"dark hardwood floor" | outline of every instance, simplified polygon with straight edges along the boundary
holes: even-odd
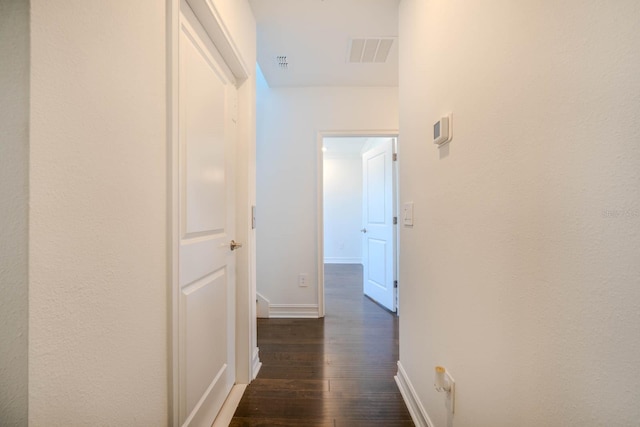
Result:
[[[274,426],[377,427],[414,426],[393,378],[396,373],[398,356],[398,318],[362,295],[362,269],[360,265],[326,264],[325,269],[325,283],[326,317],[322,319],[258,319],[258,344],[263,365],[256,379],[248,386],[234,415],[231,426]]]

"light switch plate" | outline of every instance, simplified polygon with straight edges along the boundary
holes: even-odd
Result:
[[[299,276],[299,287],[307,287],[308,285],[308,275],[304,273],[300,273]]]

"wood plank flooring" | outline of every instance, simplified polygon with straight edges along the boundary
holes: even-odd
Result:
[[[229,426],[240,426],[379,427],[414,426],[393,378],[397,371],[398,349],[398,318],[362,295],[362,269],[360,265],[326,264],[325,269],[325,291],[326,317],[322,319],[258,319],[258,344],[263,365],[257,378],[248,386]]]

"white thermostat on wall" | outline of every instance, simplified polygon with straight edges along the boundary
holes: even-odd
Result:
[[[441,145],[451,140],[451,126],[452,122],[450,113],[450,115],[443,117],[434,124],[433,129],[433,140],[434,144]]]

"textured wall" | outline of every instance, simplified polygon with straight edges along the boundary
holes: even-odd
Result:
[[[435,426],[636,426],[640,417],[640,90],[640,4],[636,1],[550,1],[526,2],[439,0],[402,0],[400,15],[400,167],[401,201],[415,201],[414,228],[402,228],[400,268],[400,360]],[[456,415],[451,419],[445,408],[444,396],[433,391],[433,366],[444,364],[457,380]],[[430,142],[431,124],[447,112],[453,112],[453,141],[439,150]]]
[[[28,173],[29,68],[29,2],[25,0],[10,0],[0,2],[0,194],[0,426],[25,426],[27,422],[28,386],[28,366],[27,362],[28,338]]]
[[[164,0],[124,1],[97,1],[75,0],[60,2],[31,0],[31,112],[30,181],[31,213],[30,221],[29,422],[35,426],[111,425],[116,426],[158,426],[167,424],[167,245],[166,117],[165,4]]]
[[[317,304],[317,266],[318,260],[317,218],[318,131],[371,130],[392,130],[397,128],[397,88],[356,88],[346,87],[268,88],[263,81],[259,81],[257,105],[257,196],[258,210],[257,247],[257,289],[273,304]],[[309,286],[305,288],[298,287],[298,273],[308,273]]]

